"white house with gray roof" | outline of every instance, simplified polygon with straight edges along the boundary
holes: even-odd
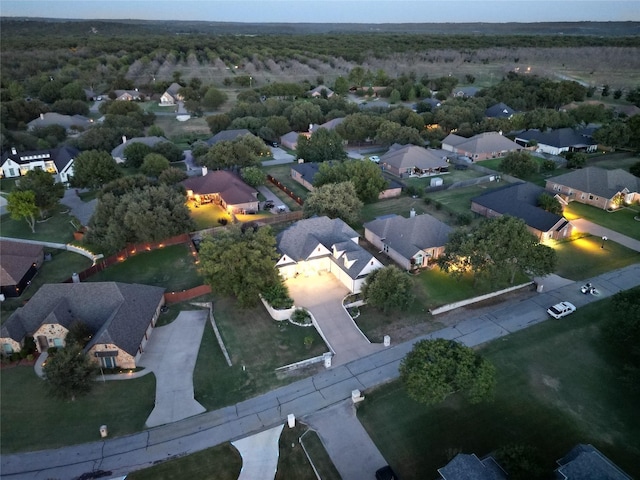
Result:
[[[359,234],[340,219],[331,219],[324,216],[300,220],[277,236],[277,248],[281,255],[276,265],[284,279],[295,277],[299,275],[310,276],[316,275],[329,271],[353,293],[360,292],[368,273],[383,267],[382,263],[358,244]]]
[[[60,148],[33,151],[19,152],[14,148],[4,154],[0,162],[1,177],[11,178],[20,177],[37,168],[48,172],[52,174],[57,182],[67,183],[73,174],[73,165],[75,158],[80,152],[76,148],[68,146],[58,147]]]

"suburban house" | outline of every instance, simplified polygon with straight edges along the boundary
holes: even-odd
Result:
[[[435,98],[431,97],[422,100],[419,102],[426,104],[430,106],[432,111],[441,106],[442,105],[441,101]]]
[[[466,98],[475,97],[480,90],[481,89],[476,87],[470,86],[464,87],[457,87],[452,90],[452,96],[457,97]]]
[[[189,178],[180,183],[187,189],[187,196],[190,200],[194,200],[198,204],[212,202],[219,205],[230,213],[240,213],[243,211],[251,211],[255,212],[259,210],[258,194],[257,190],[243,182],[240,177],[233,173],[225,170],[218,170],[209,172],[207,168],[203,167],[203,175]]]
[[[34,129],[47,127],[53,125],[59,125],[65,128],[67,133],[83,131],[93,125],[93,120],[81,115],[64,115],[53,112],[49,112],[45,113],[41,113],[39,117],[31,121],[27,125],[27,129],[32,132]]]
[[[505,118],[510,119],[516,113],[511,107],[501,102],[491,106],[485,110],[485,117],[492,118]]]
[[[66,183],[73,174],[73,164],[75,157],[80,153],[76,148],[68,146],[58,147],[60,148],[23,152],[19,154],[15,148],[11,148],[10,152],[6,152],[2,157],[0,165],[2,177],[13,178],[25,175],[29,171],[38,168],[53,174],[57,182]]]
[[[6,240],[0,240],[0,293],[6,297],[16,297],[20,296],[36,274],[42,263],[44,258],[43,247],[39,245],[15,242]]]
[[[24,344],[25,337],[33,336],[38,352],[44,352],[50,347],[63,347],[70,327],[76,322],[83,322],[93,334],[84,352],[104,368],[135,368],[144,349],[164,303],[164,288],[152,286],[114,282],[88,282],[81,283],[44,284],[24,306],[19,308],[5,321],[0,329],[0,341],[4,353],[18,352]]]
[[[114,92],[116,101],[137,101],[142,100],[142,96],[138,90],[134,89],[135,90],[115,90]]]
[[[301,275],[308,276],[320,274],[324,272],[330,272],[353,293],[359,293],[368,274],[373,271],[384,266],[358,243],[359,234],[340,219],[333,219],[323,216],[301,220],[295,223],[277,236],[277,247],[281,256],[276,265],[281,275],[286,279]]]
[[[423,177],[443,174],[448,173],[449,165],[444,150],[428,149],[413,145],[404,145],[394,144],[390,148],[380,159],[380,163],[385,171],[397,177]]]
[[[629,476],[597,449],[593,446],[589,444],[580,444],[575,447],[564,457],[556,461],[559,466],[555,471],[557,480],[588,480],[592,479],[623,480],[631,480],[632,477]]]
[[[394,214],[382,216],[364,224],[365,238],[381,252],[385,253],[401,267],[407,270],[418,268],[427,267],[429,262],[439,257],[444,251],[444,246],[448,240],[452,228],[429,214],[416,215],[413,209],[409,218]]]
[[[640,178],[636,177],[630,173],[622,169],[609,170],[597,167],[588,167],[563,174],[546,180],[546,189],[553,192],[566,202],[575,201],[604,209],[616,209],[622,204],[629,204],[640,201]]]
[[[323,85],[320,85],[308,91],[307,95],[314,98],[318,98],[323,96],[323,92],[327,99],[334,95],[334,92],[329,88]]]
[[[122,136],[122,143],[120,144],[111,151],[111,155],[117,163],[123,163],[126,161],[125,150],[128,146],[134,143],[141,143],[149,147],[153,147],[158,144],[164,142],[170,141],[164,137],[153,136],[143,137],[135,137],[128,140],[126,136]]]
[[[556,240],[570,237],[574,229],[571,223],[562,216],[544,210],[538,206],[538,200],[541,194],[546,193],[543,188],[530,183],[522,182],[491,190],[471,200],[471,207],[472,211],[488,218],[492,218],[507,215],[523,220],[527,226],[528,230],[532,233],[541,241],[552,239]]]
[[[280,137],[280,145],[291,150],[297,150],[297,144],[298,138],[300,134],[294,131],[292,131],[285,134]]]
[[[319,170],[321,164],[316,162],[304,162],[300,163],[294,164],[291,167],[290,174],[292,179],[304,186],[307,190],[312,191],[314,190],[313,184],[315,176]],[[387,188],[380,193],[378,199],[393,198],[400,196],[402,192],[403,185],[393,179],[389,179]]]
[[[207,140],[205,141],[208,145],[212,146],[219,142],[224,141],[232,141],[236,139],[245,135],[253,135],[248,129],[233,129],[231,130],[227,130],[221,131]]]
[[[547,131],[533,130],[527,130],[516,135],[515,140],[517,144],[527,147],[531,145],[534,140],[536,143],[536,151],[553,155],[559,155],[564,152],[593,152],[597,150],[597,143],[585,132],[578,131],[571,128],[561,128],[554,130]]]
[[[469,138],[462,137],[454,134],[449,134],[442,142],[442,149],[449,152],[468,157],[474,161],[479,161],[494,158],[501,157],[509,153],[522,150],[522,146],[508,139],[497,132],[484,132]]]
[[[508,480],[508,475],[493,458],[489,456],[481,460],[474,454],[467,454],[459,453],[444,467],[437,470],[442,480]]]
[[[311,134],[319,129],[323,128],[327,130],[333,130],[340,124],[344,121],[345,117],[338,117],[321,124],[312,124],[310,125],[308,134]]]
[[[178,93],[182,87],[180,84],[173,82],[167,89],[160,98],[160,105],[165,106],[174,105],[183,100],[183,96]]]

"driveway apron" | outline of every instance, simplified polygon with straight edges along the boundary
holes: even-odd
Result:
[[[273,480],[277,471],[277,467],[279,455],[279,438],[284,426],[282,423],[278,426],[233,442],[231,443],[239,452],[242,458],[242,468],[238,480]]]
[[[152,427],[184,419],[205,412],[205,408],[194,399],[193,384],[193,373],[205,325],[207,320],[208,312],[204,310],[198,311],[182,311],[171,324],[155,328],[150,338],[145,351],[140,360],[140,365],[152,370],[156,376],[156,395],[155,406],[146,422],[146,427]]]
[[[382,344],[372,344],[358,328],[353,320],[342,305],[342,300],[350,291],[330,273],[325,273],[320,275],[301,276],[287,280],[287,286],[296,306],[307,308],[312,314],[316,321],[319,329],[328,342],[330,347],[335,354],[332,360],[332,365],[341,365],[376,352],[384,348]]]

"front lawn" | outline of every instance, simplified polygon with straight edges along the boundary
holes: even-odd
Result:
[[[9,214],[3,215],[0,219],[0,229],[3,237],[30,239],[35,240],[59,243],[70,243],[73,239],[73,233],[75,229],[71,222],[73,221],[79,224],[78,220],[70,214],[66,206],[60,205],[52,212],[52,216],[45,220],[36,219],[35,230],[33,234],[25,219],[16,220],[12,219]]]
[[[576,218],[582,218],[640,241],[640,221],[634,220],[634,216],[640,216],[640,206],[634,205],[612,211],[608,211],[574,201],[564,207],[564,215],[568,220],[572,220]]]
[[[104,424],[108,426],[110,437],[116,437],[141,431],[147,418],[154,407],[155,391],[155,377],[151,373],[140,378],[122,381],[97,382],[91,393],[72,402],[57,399],[49,394],[44,381],[35,375],[33,367],[27,366],[2,369],[2,379],[0,419],[2,426],[0,437],[0,450],[5,453],[53,448],[100,440],[99,427]]]
[[[492,342],[480,351],[497,367],[497,389],[494,401],[472,406],[459,396],[454,396],[433,407],[423,406],[409,399],[398,381],[366,393],[366,401],[359,405],[358,416],[385,458],[403,479],[436,478],[438,470],[458,453],[475,453],[481,458],[502,446],[519,444],[536,447],[540,455],[546,478],[550,478],[556,461],[578,443],[591,443],[630,474],[637,476],[640,472],[637,460],[640,455],[640,417],[636,414],[640,396],[619,383],[619,372],[609,356],[608,346],[599,337],[600,324],[607,318],[609,300],[605,300],[585,307],[564,321],[548,321]]]

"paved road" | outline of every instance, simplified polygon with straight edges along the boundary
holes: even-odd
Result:
[[[459,340],[469,346],[475,346],[487,341],[547,320],[546,308],[561,300],[572,301],[578,308],[597,299],[640,285],[640,263],[585,280],[597,286],[601,293],[599,297],[579,293],[579,284],[573,283],[529,298],[514,306],[498,308],[490,314],[465,320],[437,332],[394,346],[344,365],[337,366],[313,376],[234,405],[166,425],[155,427],[133,435],[51,450],[1,456],[0,465],[3,479],[68,479],[99,469],[112,471],[114,475],[122,475],[172,457],[184,455],[268,429],[286,422],[287,415],[292,412],[298,417],[306,416],[349,399],[354,388],[364,391],[397,378],[399,363],[416,341],[426,338],[450,338]]]

